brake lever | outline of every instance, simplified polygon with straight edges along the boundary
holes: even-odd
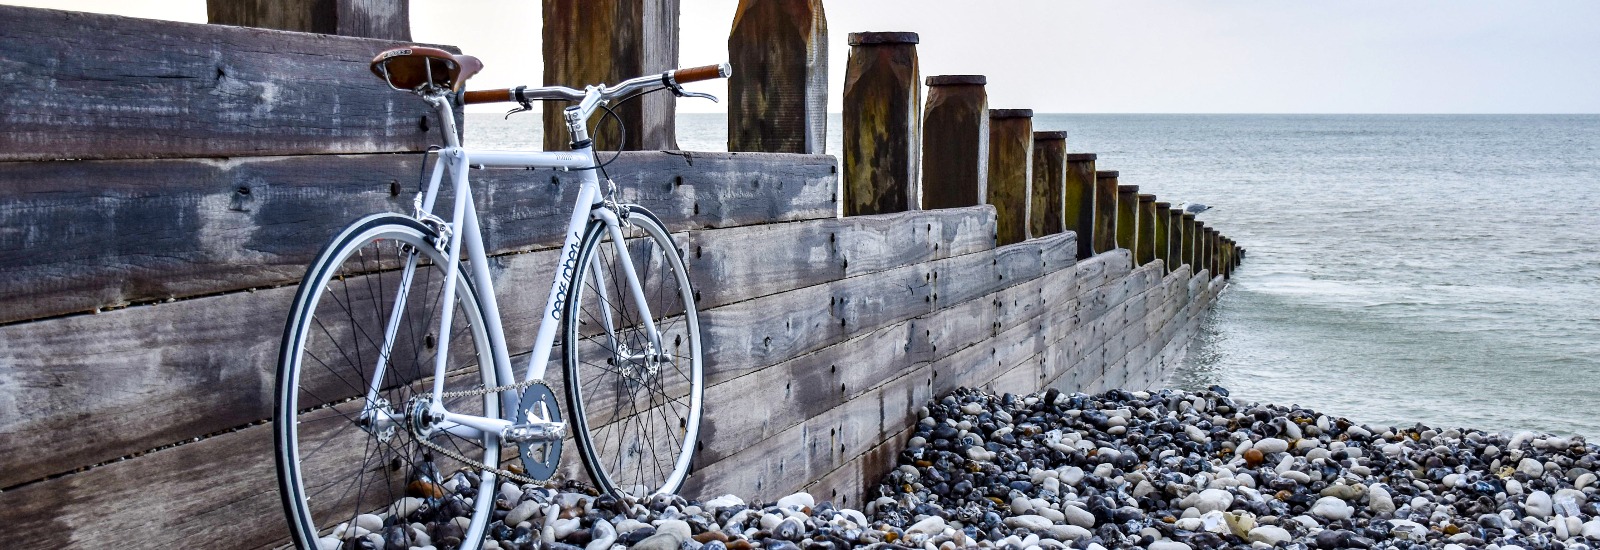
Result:
[[[687,97],[708,99],[716,103],[720,102],[716,96],[706,93],[690,92],[683,89],[680,85],[674,84],[667,87],[678,97]]]
[[[513,99],[521,106],[518,108],[514,108],[505,113],[504,119],[508,119],[511,115],[523,112],[531,111],[533,107],[530,100],[525,96],[525,91],[526,86],[518,86],[512,90]]]

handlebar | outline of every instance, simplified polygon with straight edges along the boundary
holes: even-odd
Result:
[[[600,101],[608,101],[627,95],[651,85],[674,88],[683,83],[703,81],[731,76],[731,68],[727,63],[678,69],[653,76],[643,76],[627,80],[611,88],[603,85],[589,88],[598,92]],[[541,100],[556,100],[583,101],[587,95],[586,91],[562,86],[551,86],[534,88],[525,87],[462,92],[457,95],[456,102],[461,105],[512,102],[522,103]]]

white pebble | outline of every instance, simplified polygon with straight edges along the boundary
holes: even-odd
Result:
[[[1347,519],[1353,515],[1354,511],[1345,501],[1339,498],[1330,496],[1321,498],[1316,501],[1311,508],[1310,513],[1333,521]]]

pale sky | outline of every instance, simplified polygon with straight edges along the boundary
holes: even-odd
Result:
[[[1273,0],[994,0],[987,2],[948,0],[833,0],[825,3],[830,31],[830,110],[837,111],[848,52],[846,34],[858,31],[910,31],[920,33],[921,74],[986,74],[991,107],[1067,113],[1600,113],[1600,2],[1589,0],[1352,0],[1308,2]],[[539,2],[531,0],[411,0],[414,40],[451,44],[487,63],[471,88],[541,84]],[[702,65],[726,60],[726,38],[738,0],[681,0],[681,65]],[[204,0],[0,0],[5,3],[204,23]],[[680,102],[682,111],[720,111],[720,104]],[[724,96],[725,86],[710,83],[697,88]]]

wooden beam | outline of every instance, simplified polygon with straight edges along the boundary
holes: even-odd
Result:
[[[302,32],[403,41],[411,40],[409,17],[409,0],[206,0],[208,23]]]
[[[928,93],[922,130],[923,176],[920,188],[921,208],[928,209],[965,207],[987,203],[990,121],[985,87],[987,78],[982,75],[938,75],[927,77]]]
[[[997,244],[1002,245],[1020,242],[1029,238],[1028,225],[1032,163],[1032,109],[990,109],[989,168],[987,202],[995,207],[997,218]]]
[[[582,89],[586,86],[601,84],[614,85],[626,79],[656,74],[677,68],[679,63],[679,0],[543,0],[543,37],[544,85],[559,85]],[[675,125],[675,97],[670,93],[652,93],[613,107],[627,133],[624,142],[615,123],[597,123],[592,135],[597,150],[676,150]],[[544,150],[567,150],[571,141],[562,115],[567,102],[550,101],[543,104]]]
[[[180,157],[206,157],[419,151],[440,140],[433,112],[415,96],[391,90],[371,73],[367,65],[378,51],[401,44],[392,41],[184,23],[0,5],[0,51],[5,52],[7,70],[0,91],[0,112],[5,113],[5,131],[0,133],[0,161]]]
[[[850,54],[846,72],[843,102],[843,214],[847,216],[905,211],[918,208],[915,184],[919,181],[920,82],[916,46],[919,40],[917,33],[901,32],[868,32],[849,34]]]
[[[1066,229],[1073,231],[1078,235],[1078,260],[1086,259],[1095,253],[1095,235],[1096,219],[1095,215],[1097,180],[1095,167],[1097,155],[1093,153],[1068,153],[1066,161],[1066,178],[1063,190],[1063,207]]]
[[[828,32],[822,0],[739,0],[728,42],[729,61],[734,70],[729,80],[728,131],[728,151],[747,151],[824,154],[826,142],[828,62]]]
[[[1029,218],[1030,234],[1036,238],[1062,232],[1065,226],[1065,217],[1063,207],[1063,189],[1065,184],[1066,168],[1067,133],[1063,131],[1034,132],[1032,159],[1032,188]]]
[[[0,323],[295,282],[322,245],[343,226],[369,213],[410,211],[421,168],[421,155],[320,155],[209,160],[142,160],[0,163],[0,227],[12,228],[0,235]],[[674,230],[755,224],[832,217],[836,165],[831,157],[744,153],[670,154],[658,152],[624,153],[610,168],[619,186],[619,200],[645,205]],[[558,245],[577,191],[575,172],[490,170],[471,173],[491,254]]]

